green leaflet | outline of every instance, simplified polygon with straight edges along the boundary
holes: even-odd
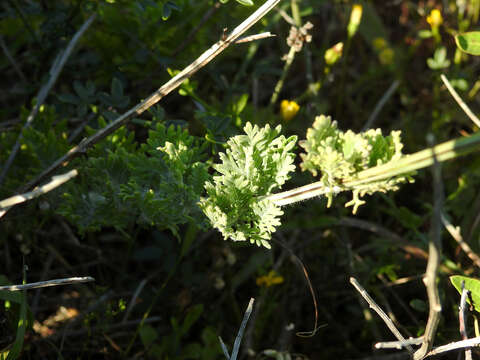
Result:
[[[296,170],[293,163],[295,155],[291,151],[295,145],[297,137],[293,136],[286,138],[280,135],[281,125],[272,130],[268,124],[263,129],[247,123],[244,128],[246,135],[238,135],[228,139],[226,152],[220,154],[221,163],[213,166],[217,173],[211,181],[206,182],[205,187],[208,197],[201,199],[199,204],[213,226],[217,228],[223,235],[225,239],[229,238],[235,241],[246,241],[270,248],[269,240],[276,227],[280,225],[279,217],[284,213],[281,209],[268,200],[258,200],[263,196],[269,195],[275,190],[279,189],[289,178],[289,172]]]
[[[398,189],[397,184],[405,181],[409,178],[405,176],[397,176],[386,180],[371,182],[350,188],[345,185],[349,181],[354,180],[357,173],[363,170],[397,160],[401,158],[403,145],[400,138],[400,131],[392,131],[389,136],[383,136],[380,129],[373,129],[357,134],[351,131],[344,132],[338,129],[336,121],[332,121],[330,116],[321,115],[316,117],[313,126],[307,130],[307,139],[299,142],[300,146],[304,148],[306,153],[300,155],[303,161],[300,166],[303,171],[308,170],[315,176],[321,174],[320,180],[327,189],[353,190],[353,199],[344,206],[352,206],[355,214],[359,206],[365,203],[360,197],[380,191],[384,192]],[[337,191],[326,192],[328,199],[327,207],[331,205],[333,196]]]
[[[203,185],[209,177],[207,164],[203,162],[204,148],[199,139],[189,135],[187,131],[173,125],[167,128],[161,124],[157,124],[155,128],[150,130],[147,143],[137,148],[132,136],[128,136],[124,128],[117,131],[115,136],[95,146],[89,153],[89,158],[80,160],[77,166],[80,174],[75,181],[68,185],[63,194],[63,202],[59,211],[79,227],[80,231],[98,230],[103,226],[112,226],[119,229],[124,229],[135,222],[142,225],[155,226],[161,229],[169,229],[176,235],[178,226],[191,221],[203,227],[206,220],[197,204],[203,191]]]

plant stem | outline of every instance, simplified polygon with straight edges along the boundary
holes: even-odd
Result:
[[[270,106],[274,106],[278,99],[279,94],[282,90],[283,84],[288,73],[290,67],[294,60],[296,51],[293,45],[290,49],[286,59],[282,74],[275,87],[274,91],[270,100]]]
[[[352,190],[361,185],[364,185],[372,182],[385,180],[395,176],[409,173],[432,165],[434,161],[443,162],[474,151],[480,146],[480,132],[467,137],[457,138],[418,152],[413,154],[404,156],[399,161],[394,161],[365,170],[359,172],[353,176],[343,180],[341,187],[332,189],[328,188],[320,181],[316,182],[291,190],[271,195],[266,198],[272,201],[278,206],[282,206],[294,203],[332,192],[336,193],[347,190]]]
[[[442,251],[441,236],[441,212],[443,204],[443,184],[441,178],[441,174],[440,165],[434,156],[434,165],[432,170],[433,178],[433,201],[434,205],[432,217],[431,234],[429,238],[429,254],[425,276],[423,279],[427,292],[429,303],[429,314],[422,345],[415,353],[413,357],[414,360],[420,360],[424,359],[432,348],[440,318],[442,308],[437,283],[437,275],[440,264]]]

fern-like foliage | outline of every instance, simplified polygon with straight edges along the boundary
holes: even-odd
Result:
[[[287,137],[280,135],[281,125],[272,130],[268,125],[262,128],[247,123],[244,128],[246,135],[238,135],[228,139],[226,153],[220,153],[221,163],[214,165],[217,174],[213,177],[213,181],[206,182],[205,187],[208,196],[200,200],[200,205],[212,225],[222,233],[225,239],[229,238],[235,241],[249,241],[259,246],[270,248],[269,240],[276,227],[280,225],[279,217],[283,214],[282,210],[270,201],[261,198],[280,188],[289,178],[289,173],[295,170],[293,163],[295,155],[291,151],[296,144],[297,136]]]
[[[338,129],[336,121],[332,121],[330,116],[321,115],[316,117],[312,127],[308,129],[306,140],[300,141],[299,145],[305,149],[306,153],[300,155],[303,161],[300,166],[303,171],[308,170],[315,176],[321,173],[320,181],[331,191],[327,192],[328,206],[330,206],[334,194],[342,190],[353,190],[353,199],[345,205],[352,206],[355,214],[359,206],[365,203],[360,197],[379,191],[384,192],[398,189],[397,184],[406,181],[408,177],[404,176],[399,176],[386,180],[371,182],[349,189],[344,186],[345,180],[351,180],[355,178],[355,174],[363,170],[402,158],[402,145],[400,137],[400,131],[393,131],[387,136],[383,136],[380,129],[370,130],[357,134],[351,131],[344,132]]]
[[[189,135],[187,131],[173,125],[167,128],[161,124],[157,124],[155,128],[150,130],[147,142],[139,147],[133,141],[133,137],[127,135],[126,130],[121,129],[93,149],[86,160],[81,160],[77,167],[80,174],[77,180],[64,193],[64,202],[59,211],[79,227],[82,232],[89,230],[97,230],[104,226],[112,226],[121,230],[134,223],[158,227],[162,229],[169,229],[177,235],[178,225],[192,221],[198,225],[206,225],[206,219],[197,204],[203,191],[203,185],[209,178],[207,164],[203,162],[204,146],[199,139]]]

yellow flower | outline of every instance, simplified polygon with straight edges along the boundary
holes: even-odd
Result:
[[[258,277],[256,280],[257,287],[258,286],[271,287],[269,286],[280,284],[284,282],[284,278],[276,273],[273,269],[267,275]]]
[[[327,50],[326,51],[324,56],[325,62],[328,66],[332,66],[334,64],[341,58],[343,51],[343,42],[339,42]]]
[[[433,9],[427,17],[427,21],[433,29],[434,28],[438,28],[443,22],[443,18],[441,12],[437,9]]]
[[[378,37],[373,40],[373,47],[377,50],[382,50],[386,48],[388,44],[387,45],[387,41],[384,38],[380,37]]]
[[[386,65],[392,64],[394,60],[394,51],[390,48],[386,48],[380,52],[378,56],[379,56],[379,60],[381,64]]]
[[[282,117],[284,121],[288,121],[292,119],[296,115],[300,108],[300,106],[294,101],[283,100],[280,105],[280,112]]]
[[[354,4],[351,11],[349,23],[347,28],[348,36],[351,38],[356,32],[358,28],[361,21],[363,9],[362,5],[358,4]]]

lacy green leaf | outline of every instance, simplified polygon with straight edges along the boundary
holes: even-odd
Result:
[[[208,166],[203,160],[205,147],[201,141],[179,127],[171,126],[167,128],[159,123],[155,128],[150,130],[147,142],[139,147],[132,143],[132,138],[122,129],[90,151],[88,159],[81,160],[77,167],[80,174],[63,195],[64,201],[59,211],[79,227],[80,231],[97,230],[104,226],[112,226],[119,229],[123,229],[135,223],[147,226],[155,226],[161,229],[168,229],[177,234],[179,225],[189,222],[193,222],[201,227],[206,225],[206,219],[198,205],[205,181],[209,179]]]
[[[359,185],[352,189],[345,187],[344,182],[355,178],[355,174],[363,170],[392,161],[396,161],[402,157],[402,145],[400,137],[400,131],[393,131],[387,136],[383,136],[380,129],[373,129],[357,134],[350,130],[344,132],[338,129],[336,121],[332,121],[330,116],[321,115],[316,117],[312,127],[308,129],[306,139],[298,143],[305,149],[305,153],[301,154],[302,162],[300,166],[302,171],[309,170],[314,177],[320,175],[320,180],[327,189],[353,190],[353,199],[344,206],[353,206],[353,214],[357,211],[359,206],[365,203],[360,197],[377,192],[384,192],[398,189],[397,184],[408,180],[409,176],[398,176],[385,180]],[[331,206],[333,195],[339,191],[331,191],[326,193],[328,200],[327,207]]]
[[[208,196],[200,200],[200,206],[210,221],[211,225],[219,230],[225,239],[231,239],[235,241],[249,241],[259,246],[270,248],[269,240],[276,227],[280,225],[279,217],[284,213],[280,208],[268,200],[260,200],[265,196],[280,188],[289,178],[289,173],[296,169],[293,163],[295,155],[291,151],[294,147],[297,140],[296,136],[286,137],[280,136],[281,126],[271,129],[268,125],[262,128],[247,123],[244,128],[246,135],[238,135],[228,139],[226,152],[219,155],[221,163],[214,165],[216,173],[212,181],[206,182],[205,187]]]

